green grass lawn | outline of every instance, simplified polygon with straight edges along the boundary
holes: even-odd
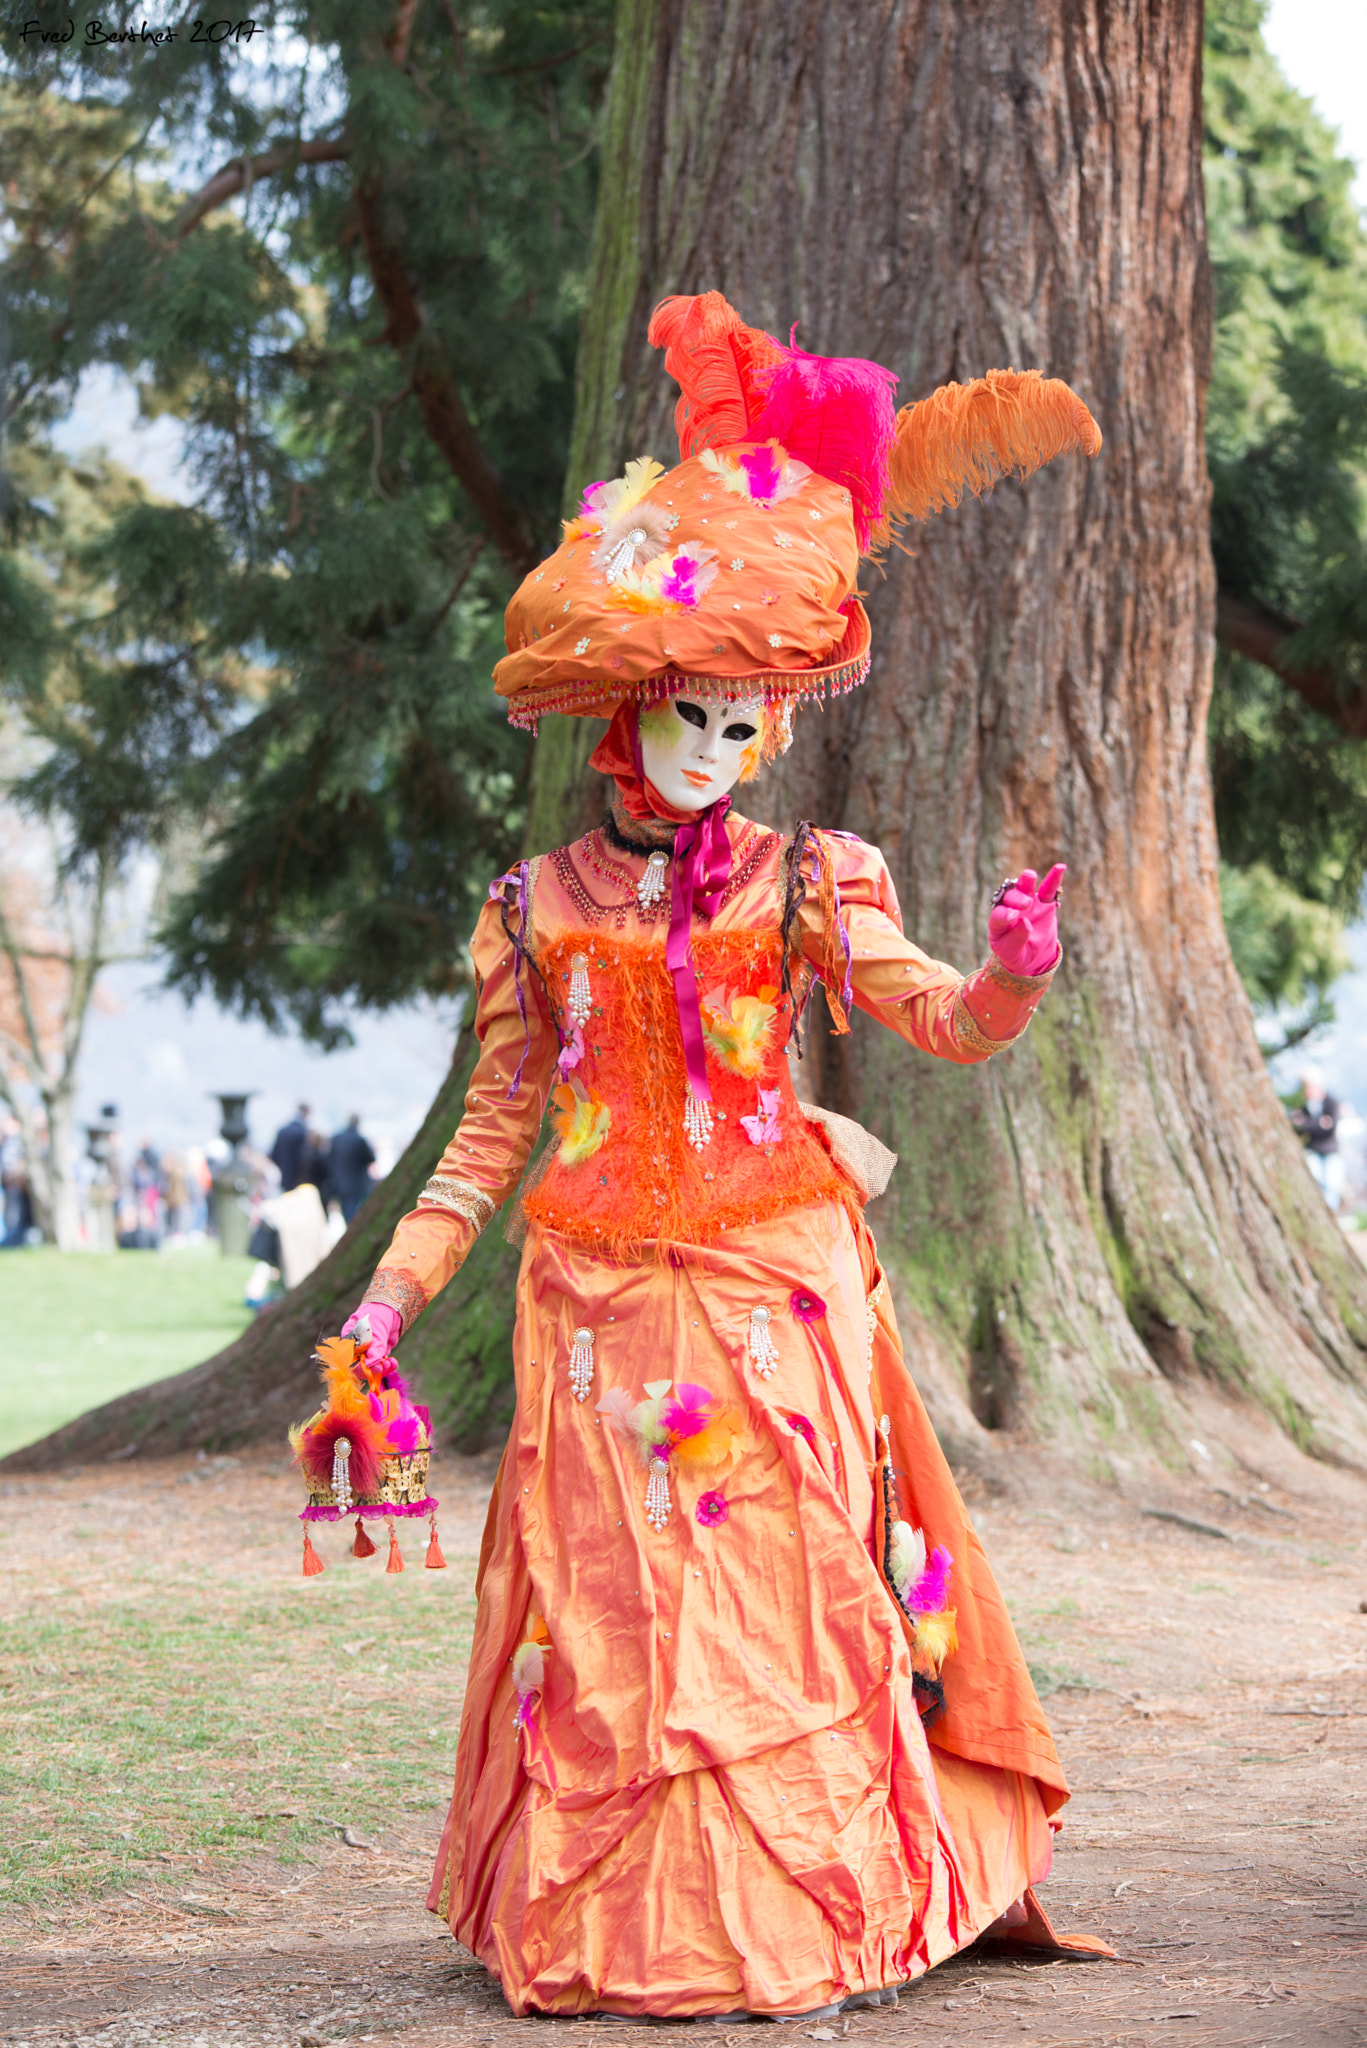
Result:
[[[215,1246],[172,1253],[62,1254],[48,1248],[0,1253],[0,1275],[7,1339],[0,1368],[0,1456],[23,1445],[109,1398],[201,1362],[234,1338],[252,1318],[242,1299],[252,1261],[221,1257]]]
[[[0,1761],[0,1805],[13,1818],[0,1833],[0,1898],[12,1905],[67,1905],[143,1878],[183,1881],[168,1864],[204,1858],[223,1870],[242,1857],[272,1851],[283,1865],[316,1857],[318,1843],[346,1824],[374,1841],[396,1840],[419,1814],[427,1821],[448,1797],[461,1683],[470,1645],[473,1565],[436,1576],[422,1570],[423,1545],[415,1537],[404,1577],[386,1577],[379,1555],[363,1571],[335,1562],[322,1580],[235,1585],[229,1571],[186,1566],[168,1586],[158,1560],[131,1563],[126,1602],[60,1596],[47,1611],[0,1622],[0,1713],[7,1730]],[[271,1528],[243,1544],[279,1543]]]

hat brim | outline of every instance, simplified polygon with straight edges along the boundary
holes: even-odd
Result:
[[[783,701],[796,702],[846,694],[864,682],[871,666],[871,627],[862,603],[852,599],[846,609],[847,626],[844,637],[827,662],[815,667],[781,669],[761,668],[723,675],[708,675],[669,667],[633,682],[595,678],[551,684],[533,698],[524,695],[507,707],[510,724],[535,733],[541,717],[553,712],[577,717],[610,717],[616,706],[624,701],[648,702],[680,694],[685,688],[705,697],[735,700],[758,697],[767,705]]]

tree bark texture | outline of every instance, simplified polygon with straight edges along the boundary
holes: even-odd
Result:
[[[982,1070],[920,1059],[862,1017],[847,1040],[814,1029],[809,1053],[820,1098],[868,1123],[902,1158],[873,1220],[899,1294],[911,1359],[951,1448],[991,1465],[994,1445],[1049,1439],[1097,1477],[1120,1477],[1157,1457],[1185,1469],[1194,1416],[1270,1413],[1304,1450],[1359,1465],[1367,1455],[1367,1286],[1310,1180],[1266,1074],[1222,927],[1205,733],[1216,617],[1202,429],[1211,317],[1201,171],[1201,8],[1190,0],[696,0],[625,0],[619,19],[571,480],[614,474],[637,453],[673,460],[672,391],[645,336],[651,307],[667,293],[721,289],[749,321],[823,354],[863,354],[898,370],[902,403],[1000,364],[1066,377],[1102,424],[1105,448],[965,506],[913,535],[914,552],[865,573],[876,651],[870,683],[825,711],[799,712],[794,750],[746,808],[787,826],[801,816],[856,831],[885,849],[913,937],[966,969],[985,955],[987,902],[1001,877],[1066,857],[1065,967],[1026,1041]],[[581,745],[548,727],[538,746],[537,819],[544,845],[579,817]]]

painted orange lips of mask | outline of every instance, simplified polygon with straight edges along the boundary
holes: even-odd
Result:
[[[693,771],[683,770],[684,779],[697,788],[708,788],[714,779],[711,775]]]

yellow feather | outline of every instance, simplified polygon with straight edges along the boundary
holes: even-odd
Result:
[[[760,1071],[770,1044],[777,1011],[774,1003],[765,1000],[763,996],[741,995],[729,1000],[723,995],[720,1003],[702,1007],[704,1036],[717,1061],[729,1071],[752,1080]]]
[[[588,1091],[576,1080],[569,1085],[558,1086],[554,1091],[555,1107],[551,1114],[551,1122],[560,1142],[559,1159],[564,1166],[573,1166],[593,1156],[604,1143],[611,1124],[611,1110],[597,1094]]]
[[[941,1613],[923,1616],[918,1619],[915,1630],[916,1647],[929,1657],[938,1673],[946,1657],[954,1652],[958,1646],[955,1610],[946,1610]]]
[[[657,480],[665,474],[664,466],[651,458],[637,458],[626,465],[624,476],[613,481],[598,497],[593,511],[606,519],[620,514],[632,508],[647,495]]]

